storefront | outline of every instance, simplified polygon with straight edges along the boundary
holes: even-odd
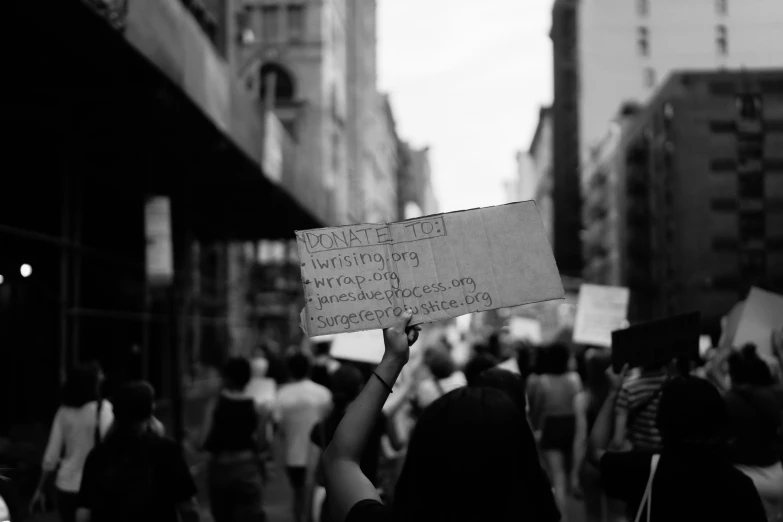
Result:
[[[205,37],[193,32],[194,21],[177,10],[178,2],[160,2],[185,32],[176,40],[178,27],[161,18],[149,20],[129,2],[123,34],[80,0],[62,0],[48,4],[46,13],[34,2],[13,2],[7,13],[14,27],[2,34],[7,76],[1,100],[6,131],[2,147],[5,165],[0,194],[0,361],[0,436],[33,441],[44,437],[57,403],[58,390],[65,368],[78,361],[101,360],[111,383],[134,377],[148,378],[160,392],[162,409],[172,431],[181,435],[183,352],[188,341],[185,325],[193,280],[200,268],[193,260],[193,245],[198,242],[293,238],[294,230],[322,226],[320,222],[280,185],[271,181],[260,171],[260,116],[247,98],[232,95],[236,87],[224,73],[191,63],[203,53],[215,58]],[[159,284],[150,284],[144,209],[152,196],[164,197],[170,209],[172,278]],[[159,46],[147,48],[134,44],[133,35],[143,42],[163,41],[162,34],[169,34],[184,63],[175,63]],[[184,84],[200,85],[204,93],[229,88],[228,95],[210,101],[188,91]],[[31,273],[24,277],[22,265],[30,265]]]

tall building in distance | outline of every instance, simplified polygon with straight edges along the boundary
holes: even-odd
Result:
[[[377,137],[376,150],[368,157],[371,161],[371,175],[367,176],[365,182],[367,186],[367,209],[366,221],[373,223],[396,221],[400,218],[398,204],[398,173],[400,166],[400,154],[399,139],[396,129],[396,124],[390,101],[389,96],[384,94],[379,94],[376,98],[376,106],[373,112],[372,131]]]
[[[429,155],[430,147],[415,148],[400,140],[398,176],[398,211],[400,219],[410,219],[433,214],[439,211],[438,204],[434,191]]]
[[[375,122],[379,113],[377,85],[377,0],[344,0],[346,8],[346,32],[347,116],[346,127],[348,156],[347,160],[349,191],[348,219],[352,222],[360,222],[371,220],[368,215],[370,200],[373,196],[370,190],[376,171],[379,134],[379,129]]]
[[[507,202],[535,200],[551,244],[553,238],[552,229],[553,221],[552,182],[553,170],[553,130],[552,107],[541,107],[537,124],[531,143],[527,151],[518,151],[515,157],[516,167],[514,176],[503,184]]]
[[[560,273],[569,276],[578,276],[582,269],[580,238],[581,223],[580,214],[581,201],[579,179],[579,120],[578,103],[579,67],[577,45],[579,39],[577,17],[580,8],[578,0],[555,0],[553,7],[551,37],[553,45],[554,67],[554,100],[552,109],[554,146],[553,153],[552,200],[554,209],[552,221],[553,250]]]
[[[608,125],[622,103],[627,101],[646,103],[673,70],[700,70],[772,68],[783,66],[783,33],[780,29],[783,18],[783,3],[779,0],[580,0],[578,12],[579,114],[581,160],[587,160],[592,147],[604,136]]]
[[[600,283],[630,286],[633,317],[646,318],[700,309],[707,328],[718,331],[720,317],[754,285],[783,294],[783,70],[767,71],[680,72],[671,75],[646,106],[638,110],[628,110],[585,168],[585,251],[588,258],[586,278]]]

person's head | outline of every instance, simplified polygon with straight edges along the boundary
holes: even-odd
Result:
[[[599,392],[608,388],[611,384],[610,379],[605,373],[611,364],[611,355],[606,351],[599,349],[591,348],[586,351],[584,356],[585,364],[585,385],[587,389],[593,392]]]
[[[520,372],[524,377],[528,375],[533,371],[534,357],[534,346],[532,343],[525,341],[515,341],[512,346],[513,348],[513,352],[516,358]]]
[[[250,362],[246,358],[240,357],[232,357],[227,360],[223,367],[222,372],[223,385],[225,389],[233,391],[242,391],[247,387],[252,375],[252,370]]]
[[[527,486],[529,476],[538,464],[537,456],[525,451],[520,441],[529,427],[524,416],[504,391],[483,387],[464,387],[446,394],[430,405],[420,417],[411,438],[404,466],[397,485],[392,510],[394,520],[410,522],[445,520],[457,522],[483,520],[501,521],[520,520],[529,514],[525,508],[531,503],[523,498],[531,491]]]
[[[66,407],[79,408],[90,402],[98,400],[100,395],[100,387],[102,379],[102,373],[100,367],[95,363],[76,366],[68,374],[62,390],[62,397],[61,404]]]
[[[310,358],[304,353],[300,352],[296,352],[289,356],[287,363],[289,373],[292,379],[296,381],[301,381],[309,377],[311,366]]]
[[[733,385],[769,386],[773,384],[773,377],[770,368],[766,362],[759,357],[756,346],[749,343],[744,346],[738,351],[734,351],[729,355],[728,360],[729,374]]]
[[[365,383],[364,377],[360,369],[350,364],[341,364],[339,368],[330,376],[330,386],[333,396],[334,403],[341,407],[347,406],[359,395]]]
[[[450,354],[440,347],[435,347],[427,350],[424,356],[424,361],[435,379],[439,380],[449,378],[456,370],[456,368],[453,360]]]
[[[470,386],[477,387],[484,387],[497,389],[506,393],[522,414],[526,414],[527,409],[526,386],[524,379],[519,375],[500,368],[490,368],[478,375]]]
[[[154,412],[155,394],[154,388],[147,381],[133,381],[121,384],[112,396],[112,402],[115,426],[117,431],[138,431],[149,423]]]
[[[553,375],[561,375],[567,373],[570,368],[571,353],[567,345],[560,343],[555,343],[545,347],[540,354],[541,358],[541,373]]]
[[[486,352],[480,352],[470,359],[464,368],[464,373],[469,386],[471,385],[480,374],[486,370],[493,368],[499,364],[499,361],[492,355]]]
[[[256,357],[251,361],[252,377],[257,378],[266,378],[269,368],[269,364],[268,360],[264,357]]]
[[[721,443],[728,419],[725,402],[714,385],[703,379],[688,376],[686,377],[676,377],[668,381],[663,388],[657,414],[657,425],[661,433],[664,449],[683,449],[688,451],[713,449]]]

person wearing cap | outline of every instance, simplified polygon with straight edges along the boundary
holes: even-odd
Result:
[[[86,461],[78,501],[77,522],[135,522],[141,520],[153,522],[199,521],[199,512],[196,500],[196,487],[179,445],[173,440],[160,436],[151,429],[156,392],[148,382],[134,380],[119,387],[112,398],[114,417],[114,427],[103,442],[92,451]]]

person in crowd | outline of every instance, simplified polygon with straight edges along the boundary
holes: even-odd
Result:
[[[464,368],[464,373],[468,386],[472,385],[481,373],[497,366],[500,361],[490,354],[485,352],[478,352],[468,361]]]
[[[724,395],[729,415],[731,442],[729,446],[729,457],[734,464],[753,481],[764,503],[769,521],[778,521],[783,513],[783,467],[779,450],[779,443],[783,426],[783,389],[775,385],[769,365],[757,355],[755,344],[748,344],[739,351],[734,351],[727,357],[732,388]]]
[[[314,358],[312,367],[311,378],[312,381],[325,387],[330,388],[330,381],[331,377],[340,366],[340,362],[331,357],[330,353],[331,347],[331,341],[327,342],[319,342],[314,344]]]
[[[44,454],[41,478],[31,501],[30,512],[45,508],[47,501],[44,491],[50,481],[52,474],[56,474],[55,485],[57,492],[56,503],[62,522],[74,522],[76,513],[78,496],[81,485],[84,465],[90,451],[104,438],[111,427],[114,418],[112,404],[100,397],[100,387],[103,376],[98,364],[89,364],[76,367],[69,374],[63,387],[61,405],[55,415],[52,425],[49,440]]]
[[[309,379],[311,367],[310,360],[306,354],[298,352],[291,355],[288,360],[288,371],[293,381],[280,388],[275,407],[275,418],[281,431],[288,477],[293,491],[293,513],[295,522],[302,522],[307,509],[306,492],[308,469],[310,458],[310,436],[314,427],[329,414],[332,406],[332,393],[326,388]]]
[[[312,433],[311,438],[312,442],[321,449],[325,449],[331,441],[338,426],[350,405],[359,395],[365,383],[361,370],[351,365],[344,364],[331,376],[334,407],[330,415],[323,421],[317,424]],[[391,429],[394,425],[388,422],[382,411],[378,417],[361,460],[361,471],[378,488],[378,471],[381,448],[381,442],[384,435],[389,436],[394,450],[402,449],[402,444],[395,430]],[[328,496],[322,509],[320,522],[328,522],[332,520],[329,515],[328,502]],[[319,483],[324,480],[319,476]]]
[[[529,455],[530,464],[528,485],[531,489],[530,496],[532,500],[526,515],[530,520],[541,521],[560,521],[561,515],[554,496],[554,491],[545,471],[541,466],[535,439],[529,425],[520,442],[525,454]],[[519,375],[509,371],[498,368],[494,368],[481,373],[472,386],[477,387],[494,388],[504,392],[511,398],[520,414],[527,416],[526,381]]]
[[[616,406],[617,410],[612,442],[615,449],[630,449],[655,453],[661,450],[661,436],[656,423],[657,412],[664,384],[669,380],[668,363],[654,363],[640,369],[639,373],[629,378],[623,383]]]
[[[527,453],[521,443],[529,429],[524,416],[506,392],[491,388],[461,387],[441,397],[424,411],[415,429],[392,505],[384,505],[372,483],[361,471],[361,460],[364,448],[380,411],[410,354],[409,347],[418,339],[419,327],[408,325],[413,314],[409,309],[396,325],[384,331],[385,352],[382,360],[359,396],[348,409],[324,455],[324,472],[334,520],[350,522],[379,521],[421,522],[442,521],[456,522],[484,520],[500,521],[529,520],[535,488],[530,486],[531,473],[537,463],[536,455]]]
[[[664,384],[657,410],[656,423],[662,442],[660,453],[653,454],[641,451],[615,451],[609,449],[613,424],[613,416],[627,368],[619,376],[608,372],[612,380],[612,388],[597,417],[591,434],[589,456],[600,469],[603,485],[608,496],[624,500],[630,507],[629,514],[647,522],[687,522],[698,520],[717,522],[762,522],[767,519],[760,498],[751,480],[735,468],[725,455],[726,406],[719,392],[705,380],[689,376],[672,378]]]
[[[571,472],[571,490],[580,494],[583,498],[586,518],[587,522],[602,522],[604,518],[604,496],[600,478],[600,470],[586,458],[588,438],[599,412],[611,389],[611,379],[605,374],[611,363],[611,358],[608,352],[600,349],[590,348],[584,354],[585,388],[574,398],[574,410],[576,418],[576,433],[574,441],[573,457],[573,464]]]
[[[264,519],[263,500],[263,477],[262,464],[259,458],[259,441],[263,439],[265,434],[259,433],[261,428],[254,398],[245,392],[251,377],[251,364],[246,358],[234,357],[227,361],[222,370],[222,388],[219,396],[208,405],[204,422],[202,448],[210,454],[208,469],[208,486],[211,512],[215,522],[240,522]]]
[[[419,383],[416,395],[417,406],[420,410],[424,409],[440,397],[453,390],[468,385],[464,374],[457,369],[450,354],[444,349],[436,347],[426,351],[424,355],[423,376]]]
[[[259,420],[258,442],[257,449],[265,462],[272,458],[271,451],[272,442],[274,437],[274,426],[273,415],[277,389],[275,381],[267,376],[269,364],[265,357],[256,357],[251,361],[252,377],[246,389],[246,394],[254,399]]]
[[[528,382],[528,395],[530,402],[530,420],[537,437],[549,475],[553,483],[556,497],[561,512],[565,513],[567,504],[569,471],[573,456],[573,450],[576,432],[576,420],[573,401],[582,388],[581,380],[575,372],[570,371],[571,352],[566,345],[559,343],[544,348],[541,354],[541,370],[542,374]]]
[[[133,381],[119,386],[113,397],[116,426],[103,443],[92,451],[86,461],[81,489],[79,493],[77,520],[81,522],[136,522],[140,520],[154,522],[197,522],[200,516],[196,499],[196,487],[179,445],[171,439],[161,437],[151,428],[154,406],[155,392],[151,385],[143,381]]]

